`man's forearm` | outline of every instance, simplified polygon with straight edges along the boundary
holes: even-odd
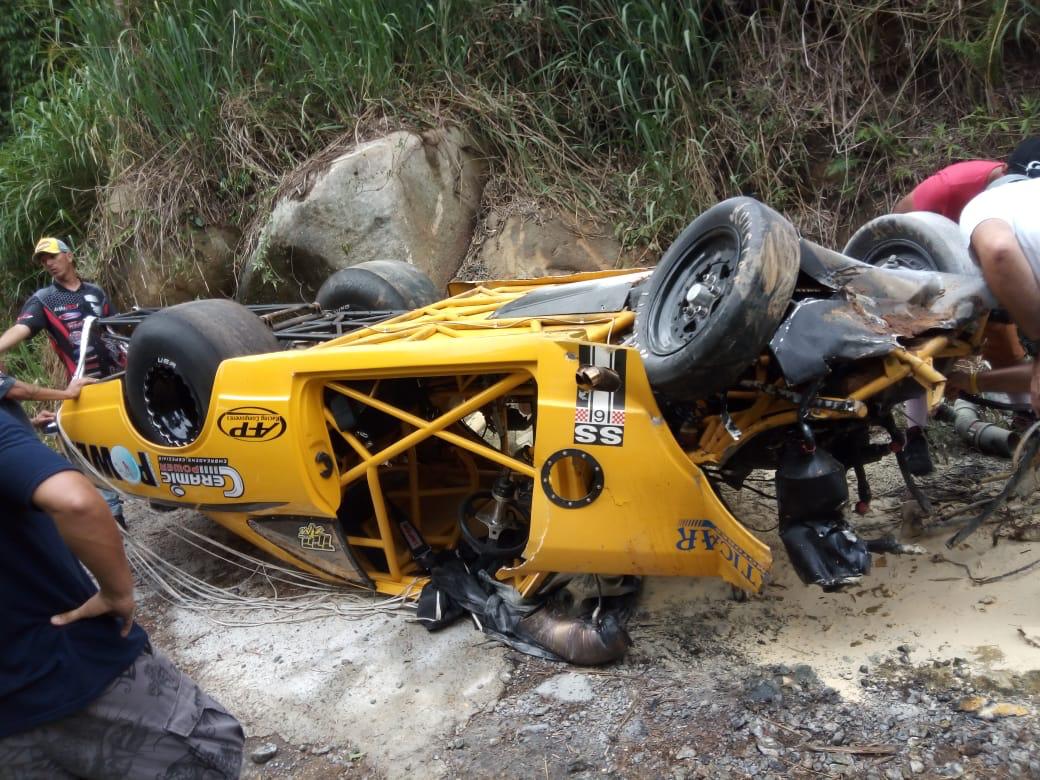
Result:
[[[976,228],[972,236],[972,244],[985,280],[992,293],[1011,316],[1017,326],[1030,339],[1040,339],[1040,286],[1010,226],[1001,220],[991,219],[983,222]]]
[[[61,389],[49,388],[23,382],[20,380],[16,380],[5,396],[14,401],[34,400],[39,401],[66,400],[77,397],[67,389]]]
[[[15,324],[6,330],[0,337],[0,354],[9,350],[32,335],[32,331],[28,326],[21,324]]]
[[[63,471],[44,480],[33,494],[33,503],[52,517],[62,538],[73,553],[97,579],[103,593],[118,598],[133,598],[133,580],[116,523],[104,500],[93,485],[77,471]]]
[[[1030,362],[981,372],[976,375],[976,386],[980,391],[989,392],[1024,393],[1030,392],[1030,385],[1034,370],[1034,364]]]

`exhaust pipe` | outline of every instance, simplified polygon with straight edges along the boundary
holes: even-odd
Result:
[[[957,434],[970,446],[985,454],[1006,458],[1011,458],[1020,440],[1020,435],[993,423],[986,422],[980,419],[978,407],[963,399],[957,399],[952,407],[944,402],[938,409],[935,416],[944,421],[952,423]]]

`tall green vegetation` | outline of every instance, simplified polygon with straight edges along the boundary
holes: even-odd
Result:
[[[13,6],[0,16],[0,141],[10,133],[10,115],[17,95],[32,84],[35,80],[34,56],[40,47],[38,28],[40,9],[31,3]]]
[[[834,243],[918,177],[951,158],[1005,153],[1023,133],[1035,130],[1040,109],[1035,58],[1040,12],[1030,0],[899,1],[823,0],[811,4],[733,0],[487,0],[179,0],[175,2],[69,0],[47,37],[49,66],[12,115],[14,132],[0,147],[0,255],[8,260],[0,285],[8,289],[33,271],[20,264],[36,235],[51,231],[88,237],[102,260],[115,255],[127,236],[98,204],[109,188],[132,183],[141,208],[133,230],[175,249],[183,225],[225,221],[245,226],[265,211],[282,175],[344,134],[359,138],[389,127],[420,127],[460,121],[478,137],[491,158],[496,197],[522,196],[607,216],[625,241],[655,251],[700,209],[722,196],[752,193],[792,217],[810,235]]]

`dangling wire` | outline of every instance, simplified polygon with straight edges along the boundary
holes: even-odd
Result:
[[[328,616],[359,618],[399,611],[414,611],[411,589],[396,597],[382,598],[359,592],[348,586],[337,586],[301,572],[266,562],[183,527],[170,527],[169,533],[214,558],[248,572],[248,576],[234,589],[224,588],[205,581],[170,562],[140,540],[124,533],[125,550],[135,572],[159,597],[176,606],[199,613],[219,625],[239,627],[301,622]],[[271,596],[244,595],[236,590],[255,577],[261,577]]]

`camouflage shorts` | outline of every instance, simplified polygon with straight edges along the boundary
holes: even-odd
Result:
[[[95,700],[81,712],[0,740],[0,778],[153,778],[215,780],[239,777],[244,737],[238,721],[163,656],[147,649]]]

